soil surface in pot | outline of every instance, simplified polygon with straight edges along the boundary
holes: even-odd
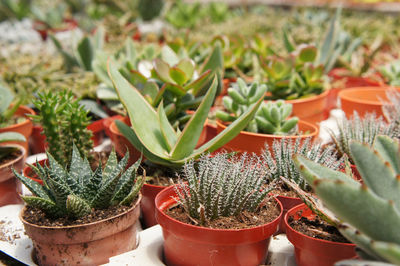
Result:
[[[288,188],[284,183],[280,182],[276,182],[275,188],[270,192],[274,195],[284,196],[287,197],[298,198],[298,195],[293,191]]]
[[[246,211],[242,212],[239,216],[222,217],[212,221],[208,221],[204,227],[216,229],[242,229],[254,227],[262,225],[271,222],[278,217],[280,213],[280,209],[278,204],[274,199],[270,199],[256,212],[252,212]],[[178,205],[175,205],[170,208],[164,211],[167,215],[181,222],[193,225],[199,226],[199,222],[189,216],[182,207]]]
[[[330,241],[344,243],[351,243],[347,239],[343,237],[337,229],[333,226],[322,220],[318,217],[315,218],[315,220],[310,220],[305,217],[302,217],[298,220],[292,219],[294,218],[290,216],[288,220],[289,225],[295,230],[301,233],[314,238]]]
[[[63,226],[77,225],[90,223],[106,219],[115,216],[124,212],[128,210],[137,202],[137,197],[130,206],[122,206],[118,205],[116,206],[112,206],[107,209],[94,209],[90,214],[83,217],[79,219],[74,220],[67,217],[63,217],[55,219],[49,217],[42,211],[38,209],[27,206],[25,211],[22,216],[24,220],[30,223],[41,226],[48,226],[52,227]]]
[[[138,170],[138,175],[143,175],[143,168],[146,172],[146,183],[148,184],[160,186],[169,186],[174,184],[177,177],[176,171],[173,169],[163,166],[153,164],[149,163],[142,163]]]
[[[16,159],[20,156],[21,156],[22,152],[22,151],[17,148],[18,149],[16,149],[12,152],[6,156],[0,159],[0,166],[8,163]]]

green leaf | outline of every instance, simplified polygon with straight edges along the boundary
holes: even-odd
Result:
[[[382,257],[386,259],[388,261],[397,265],[400,265],[400,245],[393,243],[382,242],[378,241],[375,241],[371,243],[371,245],[376,252]]]
[[[42,210],[46,213],[54,217],[57,217],[62,216],[63,213],[61,209],[53,202],[47,199],[42,198],[34,196],[21,196],[21,197],[28,205]]]
[[[92,69],[92,61],[94,57],[94,51],[90,40],[88,37],[84,37],[78,45],[77,49],[79,56],[80,62],[83,67],[86,71],[91,71]]]
[[[154,69],[161,80],[168,83],[174,83],[174,81],[170,76],[170,66],[166,63],[160,59],[156,58],[158,59],[154,59],[153,63],[154,65]]]
[[[213,103],[215,95],[217,88],[217,81],[216,76],[213,82],[203,100],[192,117],[186,125],[184,129],[176,142],[175,146],[171,152],[171,158],[178,160],[182,159],[191,154],[197,144],[199,138],[203,129],[206,120],[208,116],[208,113]]]
[[[179,59],[177,55],[169,46],[166,45],[162,47],[161,52],[161,60],[162,60],[166,63],[172,66],[178,64],[179,60]]]
[[[139,159],[122,174],[115,190],[116,191],[112,198],[111,202],[114,204],[118,204],[119,203],[129,194],[133,187],[136,177],[136,172],[141,163],[141,159]]]
[[[182,59],[176,66],[176,68],[180,70],[184,73],[186,78],[185,84],[187,80],[191,79],[194,73],[195,67],[195,66],[192,60],[190,59]],[[183,85],[183,82],[182,84],[179,85]]]
[[[83,199],[77,196],[73,195],[69,195],[67,198],[66,203],[66,208],[68,213],[72,216],[76,218],[80,218],[85,216],[91,213],[91,206]]]
[[[378,151],[379,155],[382,156],[383,160],[389,162],[391,166],[394,170],[397,175],[399,175],[400,173],[400,147],[399,143],[395,140],[387,136],[377,136],[374,142],[373,148],[377,150],[375,151]]]
[[[25,142],[26,140],[25,136],[17,132],[3,132],[5,133],[0,133],[0,143],[11,141],[18,141]]]
[[[314,46],[310,45],[310,46],[305,47],[300,50],[299,55],[299,59],[303,62],[313,62],[315,59],[317,55],[317,48]]]
[[[177,84],[181,86],[187,82],[188,78],[182,70],[176,67],[173,67],[169,69],[169,75]]]
[[[131,85],[119,72],[112,63],[109,63],[109,74],[114,84],[120,99],[129,115],[134,133],[136,137],[144,148],[160,158],[167,158],[167,149],[166,144],[161,132],[157,113],[149,103],[145,99],[138,90]]]
[[[0,83],[0,116],[8,109],[14,98],[13,94],[12,94],[11,90],[2,83]]]
[[[161,128],[164,138],[167,142],[170,151],[177,141],[177,137],[176,133],[168,120],[168,119],[163,106],[163,102],[161,102],[158,108],[158,112],[159,120]]]
[[[192,94],[197,97],[200,93],[206,84],[210,82],[212,77],[212,73],[210,69],[202,74],[195,80],[184,86],[184,89],[185,91],[192,90]]]
[[[289,40],[289,36],[286,28],[284,28],[283,31],[283,38],[285,47],[288,53],[294,52],[295,48],[290,39]]]
[[[125,205],[129,206],[132,202],[134,198],[135,199],[142,187],[145,182],[145,176],[139,176],[136,181],[134,186],[131,191],[120,203],[120,205]]]
[[[39,184],[39,183],[16,172],[14,168],[12,168],[12,170],[14,174],[33,194],[44,199],[50,200],[50,198],[46,191],[44,190],[43,186]]]

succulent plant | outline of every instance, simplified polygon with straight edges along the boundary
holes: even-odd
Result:
[[[103,27],[98,27],[93,37],[85,36],[80,40],[77,43],[76,47],[72,47],[73,51],[71,52],[64,48],[60,42],[55,36],[49,35],[59,53],[61,54],[64,60],[64,65],[67,71],[72,72],[73,68],[77,67],[81,68],[86,71],[92,71],[92,64],[97,52],[103,48],[105,33]]]
[[[146,21],[151,20],[160,15],[164,2],[163,0],[139,0],[138,5],[138,10],[141,18]]]
[[[358,141],[365,144],[372,146],[375,140],[376,136],[381,135],[385,135],[391,137],[399,137],[400,135],[399,126],[392,122],[388,124],[384,121],[383,117],[377,117],[375,113],[371,113],[367,114],[362,118],[358,115],[356,111],[350,119],[344,118],[341,122],[337,121],[338,130],[338,134],[329,129],[330,134],[339,156],[346,154],[349,158],[352,163],[354,162],[350,150],[350,143],[353,141]]]
[[[26,138],[21,134],[17,132],[3,132],[5,133],[0,133],[0,143],[2,143],[10,141],[18,141],[25,142],[26,140]],[[4,146],[0,145],[0,160],[16,150],[18,150],[18,148],[11,146]]]
[[[38,93],[39,98],[33,102],[41,114],[33,116],[34,123],[40,123],[43,128],[43,133],[46,137],[49,151],[57,161],[64,165],[68,163],[71,156],[73,143],[84,157],[88,157],[93,145],[91,139],[92,133],[87,128],[90,122],[88,115],[88,111],[79,103],[79,99],[76,99],[70,91],[64,90],[52,93],[51,91],[45,93]]]
[[[388,89],[386,92],[387,98],[390,100],[382,106],[382,110],[385,117],[389,123],[394,124],[398,127],[400,127],[400,92],[395,90],[396,89]]]
[[[15,103],[11,106],[13,99],[14,101],[14,96],[9,88],[5,86],[1,81],[0,83],[0,127],[4,127],[8,125],[8,122],[10,119],[15,113],[19,107],[24,98],[20,97],[19,97],[16,103]]]
[[[124,205],[129,206],[138,194],[144,181],[142,177],[136,178],[136,171],[141,161],[139,160],[125,171],[129,156],[128,152],[119,163],[114,151],[112,151],[104,168],[100,165],[93,172],[87,159],[81,156],[75,145],[73,145],[72,157],[68,163],[68,171],[65,166],[56,161],[50,153],[46,153],[49,161],[49,166],[42,166],[37,163],[36,166],[31,166],[35,172],[43,182],[43,186],[29,178],[14,171],[15,176],[33,193],[33,196],[20,196],[28,205],[43,210],[48,216],[56,218],[59,217],[79,218],[91,213],[93,209],[105,209],[111,206],[118,205]]]
[[[280,135],[286,135],[294,132],[298,119],[296,116],[287,120],[292,111],[292,105],[280,100],[275,102],[270,101],[267,103],[263,102],[256,114],[255,118],[251,121],[249,123],[245,129],[245,131],[258,133]],[[228,96],[223,96],[223,104],[226,111],[220,110],[216,111],[216,118],[217,118],[225,122],[230,122],[234,121],[250,107],[262,95],[264,95],[267,89],[266,85],[259,85],[255,82],[248,86],[246,84],[241,78],[238,78],[237,83],[232,87],[228,89]]]
[[[383,76],[389,85],[394,86],[400,86],[400,60],[395,60],[379,68],[379,71]]]
[[[320,95],[325,89],[325,85],[324,66],[321,64],[316,64],[315,61],[317,57],[317,48],[312,45],[301,45],[295,47],[287,41],[287,48],[290,53],[289,56],[281,58],[275,57],[265,62],[265,60],[260,60],[263,62],[261,66],[263,69],[267,79],[266,85],[267,83],[270,95],[266,96],[267,99],[284,99],[288,100],[308,97],[314,95]]]
[[[31,0],[4,0],[0,2],[0,21],[14,19],[22,20],[24,18],[28,17],[28,16],[30,12]]]
[[[260,204],[271,190],[269,187],[265,187],[264,178],[265,173],[263,168],[259,167],[261,162],[258,156],[249,157],[243,154],[240,158],[232,157],[225,153],[220,153],[213,156],[202,156],[196,164],[193,160],[186,163],[183,168],[183,177],[175,188],[178,196],[178,202],[192,218],[199,222],[200,225],[204,225],[209,221],[222,217],[237,216],[245,210],[252,212],[256,211]]]
[[[168,120],[162,101],[158,106],[157,110],[146,101],[142,94],[127,81],[121,74],[115,66],[111,63],[109,66],[109,74],[119,95],[121,101],[125,107],[130,118],[132,126],[132,129],[123,123],[116,122],[118,128],[127,139],[150,161],[156,164],[165,165],[171,167],[178,167],[182,165],[187,161],[191,159],[197,158],[207,151],[212,152],[228,142],[240,132],[254,116],[263,99],[261,98],[227,128],[211,140],[196,149],[195,148],[201,133],[209,111],[212,105],[217,89],[217,81],[216,77],[196,110],[181,132],[179,128],[175,130]]]
[[[400,173],[400,145],[398,141],[387,136],[378,136],[372,147],[355,141],[350,144],[350,149],[358,170],[363,180],[363,185],[344,173],[331,170],[299,155],[295,160],[300,170],[302,175],[313,188],[316,194],[323,202],[340,220],[339,231],[348,239],[359,246],[367,257],[376,260],[391,262],[396,265],[400,263],[400,235],[398,229],[400,225],[400,210],[398,177]]]
[[[316,162],[334,170],[340,169],[344,159],[338,159],[335,151],[332,146],[325,146],[320,143],[312,142],[311,137],[301,141],[300,137],[295,140],[282,138],[274,141],[271,148],[268,144],[265,144],[265,148],[262,154],[263,161],[261,165],[265,165],[267,174],[266,175],[269,180],[278,180],[282,177],[292,181],[298,185],[303,191],[310,191],[311,187],[302,177],[295,164],[294,159],[294,155],[301,155],[310,160]]]
[[[194,28],[204,16],[203,12],[201,12],[201,3],[187,3],[181,0],[176,0],[166,14],[166,18],[167,22],[177,28]]]
[[[59,3],[55,5],[38,6],[40,5],[31,5],[31,9],[30,10],[34,18],[39,21],[43,23],[43,28],[45,29],[54,28],[60,28],[62,24],[64,21],[67,9],[67,5],[64,3]]]

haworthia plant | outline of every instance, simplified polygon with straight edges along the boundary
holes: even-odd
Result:
[[[127,111],[131,120],[132,128],[122,123],[116,122],[119,129],[123,134],[138,150],[142,152],[146,158],[154,163],[174,167],[178,167],[182,165],[187,161],[191,159],[198,158],[202,153],[214,151],[234,138],[247,124],[253,118],[261,103],[264,97],[261,97],[239,118],[223,131],[211,140],[196,149],[196,147],[209,111],[213,103],[217,89],[217,81],[215,77],[212,83],[196,111],[181,132],[179,129],[175,130],[168,120],[162,101],[158,106],[157,110],[150,105],[139,91],[128,82],[120,73],[114,65],[110,62],[109,67],[109,75],[118,93],[120,99]]]
[[[202,156],[196,164],[193,160],[185,164],[183,168],[183,177],[175,188],[178,195],[178,201],[181,205],[192,218],[199,221],[200,225],[204,225],[210,221],[222,217],[237,216],[245,210],[253,212],[256,211],[260,204],[271,190],[264,182],[266,172],[264,168],[258,167],[261,163],[261,159],[255,156],[251,157],[243,154],[240,158],[232,157],[225,153],[220,153],[213,156]]]
[[[357,244],[367,254],[377,260],[400,264],[400,211],[400,158],[400,146],[399,141],[385,136],[377,136],[373,147],[357,142],[350,143],[350,150],[358,170],[363,180],[363,185],[341,172],[336,172],[300,156],[296,157],[296,163],[305,179],[312,185],[316,194],[323,202],[339,219],[344,224],[339,227],[340,232],[351,241]]]
[[[24,201],[30,206],[40,209],[50,216],[55,218],[60,217],[80,218],[91,213],[93,208],[98,209],[105,209],[114,205],[125,205],[129,206],[138,194],[144,182],[144,178],[140,177],[136,178],[136,171],[141,161],[139,160],[125,171],[129,157],[128,151],[122,160],[118,162],[115,152],[112,151],[104,168],[100,165],[93,172],[87,159],[80,156],[77,146],[73,145],[73,151],[68,170],[62,165],[57,162],[51,154],[47,153],[49,162],[48,166],[42,166],[37,163],[36,166],[31,166],[35,172],[43,182],[43,186],[29,178],[14,171],[15,176],[33,193],[33,196],[21,196]]]

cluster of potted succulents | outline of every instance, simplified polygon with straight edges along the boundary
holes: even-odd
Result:
[[[164,263],[171,265],[257,265],[265,263],[271,236],[283,232],[295,247],[297,265],[331,265],[344,259],[339,265],[355,265],[363,258],[399,264],[398,224],[400,215],[397,204],[399,166],[400,104],[398,55],[397,18],[386,18],[374,13],[368,14],[375,20],[382,19],[386,24],[383,37],[372,30],[383,26],[362,16],[338,9],[335,13],[326,11],[266,9],[262,7],[235,8],[223,3],[200,4],[183,1],[60,1],[45,8],[43,3],[20,0],[0,2],[0,20],[30,18],[45,41],[39,45],[44,50],[33,55],[20,50],[0,54],[0,63],[5,66],[0,71],[0,205],[26,202],[20,216],[35,249],[35,260],[42,265],[74,264],[95,265],[107,263],[108,258],[136,248],[139,217],[144,228],[160,223],[163,234]],[[320,122],[328,117],[330,109],[340,107],[345,115],[330,132],[330,139],[323,144],[318,138]],[[111,139],[112,151],[94,152],[93,147],[102,142],[103,130]],[[45,151],[46,159],[24,167],[26,156]],[[21,194],[21,183],[30,190],[32,194]]]

